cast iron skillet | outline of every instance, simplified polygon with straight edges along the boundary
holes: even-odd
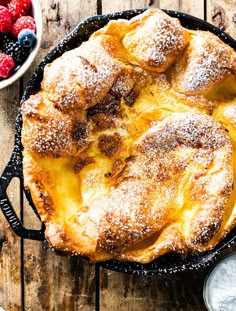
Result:
[[[227,237],[218,244],[213,250],[196,255],[195,253],[184,258],[177,254],[168,254],[163,256],[148,264],[129,263],[116,261],[110,261],[101,263],[100,265],[109,269],[130,273],[146,275],[155,274],[174,273],[180,271],[197,269],[207,267],[213,262],[223,249],[235,243],[236,239],[236,227]],[[146,9],[139,9],[120,12],[112,14],[92,17],[87,19],[82,22],[51,51],[37,68],[26,88],[22,98],[22,102],[29,98],[30,95],[35,93],[39,90],[43,75],[43,71],[46,64],[51,62],[60,56],[65,52],[76,47],[88,39],[93,32],[107,24],[109,20],[122,18],[129,19],[143,12]],[[21,135],[22,117],[19,110],[16,122],[15,135],[15,143],[13,152],[11,158],[2,175],[0,181],[0,206],[6,218],[14,232],[19,236],[23,238],[43,241],[45,239],[44,234],[44,227],[43,223],[40,230],[28,229],[24,227],[23,223],[16,214],[10,202],[6,192],[8,185],[13,177],[19,177],[22,186],[23,184],[22,155]],[[171,16],[179,18],[182,25],[187,28],[192,29],[208,30],[219,36],[221,40],[232,47],[236,50],[236,42],[221,30],[206,22],[189,15],[174,11],[164,11]],[[38,217],[39,217],[33,203],[29,191],[24,191],[30,205]]]

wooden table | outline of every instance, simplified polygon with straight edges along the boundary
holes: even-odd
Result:
[[[100,310],[104,311],[115,310],[123,311],[168,310],[206,310],[202,296],[203,283],[208,270],[187,272],[163,276],[137,276],[111,271],[88,264],[85,260],[78,258],[69,258],[56,255],[45,243],[21,239],[13,234],[1,212],[0,215],[0,306],[7,310],[57,311],[88,310]],[[211,0],[207,1],[199,0],[192,1],[172,0],[147,1],[143,0],[89,0],[85,1],[73,0],[40,0],[43,12],[44,28],[43,38],[40,52],[32,67],[23,78],[4,90],[0,90],[0,170],[2,171],[7,163],[13,149],[15,119],[21,96],[25,86],[35,67],[52,48],[83,19],[93,15],[113,12],[132,8],[155,7],[182,11],[207,20],[221,28],[236,38],[236,1],[230,0]],[[20,198],[19,183],[17,179],[12,181],[8,189],[8,194],[12,203],[20,216],[24,218],[25,225],[32,228],[39,227],[39,223],[24,198],[24,209],[20,212]],[[233,247],[226,252],[232,252],[236,247]]]

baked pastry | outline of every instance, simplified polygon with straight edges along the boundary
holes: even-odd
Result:
[[[92,262],[114,259],[147,263],[166,253],[177,252],[185,255],[191,252],[199,252],[212,249],[236,225],[236,216],[234,180],[235,176],[236,112],[236,52],[210,32],[188,30],[181,26],[180,22],[157,9],[151,9],[129,20],[113,20],[92,35],[89,40],[77,48],[65,53],[46,67],[40,91],[22,104],[21,110],[23,118],[22,141],[24,147],[23,160],[25,187],[29,189],[41,219],[46,225],[46,237],[53,248],[75,255],[87,256]]]

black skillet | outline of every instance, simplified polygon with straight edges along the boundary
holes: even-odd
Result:
[[[148,264],[129,263],[116,261],[112,261],[104,262],[100,264],[103,267],[113,270],[143,275],[174,273],[180,271],[204,268],[212,264],[219,254],[227,247],[236,243],[236,227],[232,232],[225,237],[213,250],[199,254],[191,254],[184,258],[177,254],[169,254],[161,257]],[[90,17],[82,22],[51,51],[37,68],[26,88],[21,102],[25,101],[30,95],[36,93],[40,88],[40,84],[43,77],[43,71],[46,64],[50,63],[67,51],[76,47],[88,39],[93,32],[107,24],[109,20],[122,18],[129,19],[143,12],[145,9],[139,9],[120,12],[112,14]],[[16,214],[11,204],[7,195],[7,188],[12,178],[16,177],[20,179],[22,186],[23,184],[22,155],[21,135],[22,119],[20,112],[17,117],[15,131],[15,143],[13,152],[11,158],[2,175],[0,181],[0,206],[2,211],[14,232],[19,236],[26,239],[39,240],[43,241],[45,239],[44,234],[44,227],[43,223],[40,230],[29,229],[25,228],[23,223]],[[189,15],[183,13],[167,10],[166,13],[173,17],[177,17],[183,26],[190,29],[197,29],[210,31],[220,37],[221,40],[236,50],[236,41],[219,29],[204,21]],[[32,208],[38,217],[39,217],[33,203],[29,192],[25,191],[26,196]]]

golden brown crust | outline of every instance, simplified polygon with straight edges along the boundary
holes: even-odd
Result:
[[[38,203],[39,210],[43,220],[48,222],[47,236],[55,247],[62,247],[89,256],[93,261],[112,257],[130,260],[130,251],[132,254],[132,247],[141,241],[153,236],[164,227],[164,233],[169,222],[172,228],[171,235],[177,231],[174,245],[169,242],[168,250],[175,250],[177,244],[180,250],[199,250],[207,248],[212,238],[219,230],[221,225],[225,207],[231,193],[233,180],[232,171],[232,154],[231,145],[226,133],[223,128],[209,117],[197,114],[174,114],[146,132],[136,143],[132,152],[133,156],[116,178],[115,186],[105,195],[96,197],[87,206],[83,204],[68,224],[60,221],[61,234],[59,239],[55,232],[59,230],[57,224],[61,216],[54,214],[50,217],[45,205],[41,210]],[[146,262],[152,259],[154,253],[158,256],[159,252],[163,253],[164,249],[156,242],[156,248],[149,252],[145,249],[139,249],[138,258],[132,255],[132,260]],[[48,176],[34,169],[30,172],[29,168],[24,164],[26,171],[31,176],[39,177],[43,184],[48,180]],[[94,249],[90,254],[91,245],[87,248],[83,241],[89,234],[91,227],[96,234],[88,238],[93,241]],[[54,184],[49,179],[48,183],[52,189]],[[50,194],[46,193],[41,198],[48,198]],[[38,198],[35,197],[36,203],[40,196],[38,188]],[[184,213],[192,215],[184,217]],[[34,184],[31,179],[30,184]]]
[[[66,114],[55,108],[54,104],[46,98],[44,92],[39,92],[38,94],[30,97],[30,99],[24,102],[21,108],[22,116],[23,114],[24,124],[22,132],[22,139],[23,145],[27,148],[29,152],[35,153],[41,156],[49,156],[55,158],[76,154],[80,150],[86,148],[89,142],[88,138],[90,131],[89,124],[85,123],[83,115]]]
[[[161,11],[154,10],[149,10],[131,20],[130,25],[131,30],[124,36],[123,43],[130,57],[131,61],[146,69],[161,72],[166,70],[174,63],[185,47],[188,42],[188,32],[180,24],[179,20],[170,17]]]
[[[54,102],[59,109],[64,111],[79,108],[88,108],[94,105],[104,98],[115,82],[118,76],[124,74],[128,74],[132,72],[132,66],[126,65],[118,59],[117,51],[119,51],[120,44],[112,37],[103,35],[83,43],[80,47],[65,53],[51,64],[47,65],[44,72],[44,79],[42,84],[42,88],[47,94],[49,99]]]
[[[175,89],[186,94],[198,94],[204,92],[212,86],[222,81],[233,72],[235,75],[236,71],[236,57],[233,49],[225,44],[216,36],[210,32],[200,31],[190,32],[191,36],[191,40],[180,60],[176,63],[172,75],[172,81]]]
[[[69,51],[46,67],[41,91],[24,102],[21,108],[23,119],[22,142],[24,146],[24,171],[25,185],[31,192],[36,207],[46,227],[46,237],[54,248],[73,254],[88,256],[92,262],[113,259],[146,263],[168,252],[178,252],[184,254],[212,249],[236,224],[236,191],[233,186],[235,177],[236,121],[235,52],[211,33],[200,31],[190,31],[182,27],[177,19],[173,19],[158,9],[151,9],[129,21],[123,20],[113,21],[93,34],[89,40],[76,49]]]
[[[33,158],[28,155],[23,157],[24,177],[24,181],[26,188],[30,189],[32,198],[34,202],[36,202],[37,209],[41,217],[41,221],[46,221],[50,220],[50,217],[55,215],[56,210],[53,199],[51,195],[51,191],[55,186],[55,182],[45,170],[39,166],[37,164],[33,159]]]

